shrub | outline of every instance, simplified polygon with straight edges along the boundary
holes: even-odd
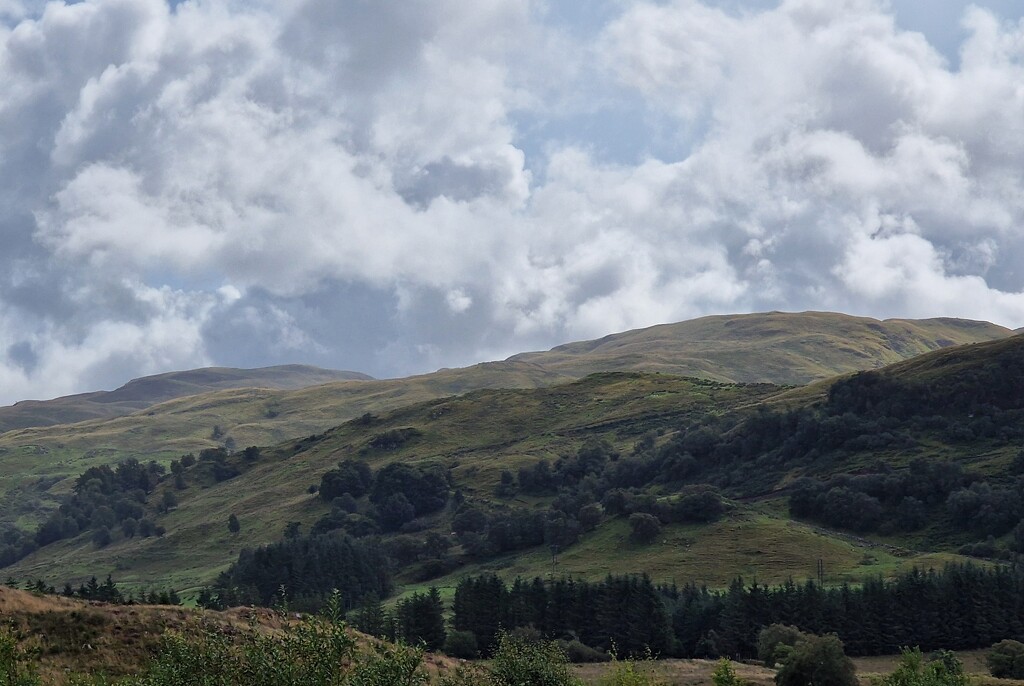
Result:
[[[926,662],[919,648],[912,649],[904,649],[899,664],[893,672],[877,682],[878,686],[967,686],[968,680],[963,671],[962,664],[951,651],[941,651],[937,658]]]
[[[27,661],[26,656],[18,644],[16,636],[7,629],[0,627],[0,683],[4,686],[37,686],[40,682],[31,664]]]
[[[825,636],[806,635],[798,641],[776,676],[777,686],[857,686],[858,682],[855,676],[855,668],[851,660],[845,655],[842,642],[833,634]]]
[[[650,514],[637,512],[630,515],[629,522],[631,529],[630,539],[640,543],[649,543],[655,540],[660,533],[661,527],[660,521],[654,516]]]
[[[460,665],[453,672],[442,677],[438,683],[438,686],[493,686],[494,682],[491,678],[490,674],[484,668],[474,665]]]
[[[621,661],[613,657],[614,664],[610,673],[598,683],[602,686],[662,686],[663,682],[654,678],[648,668],[653,659],[649,656],[643,660],[629,660]]]
[[[782,624],[773,624],[759,631],[757,645],[757,658],[770,667],[785,661],[791,651],[804,634],[795,627]]]
[[[737,676],[730,660],[726,658],[721,658],[712,674],[712,683],[716,686],[741,686],[745,683]]]
[[[572,675],[571,668],[565,655],[556,643],[550,642],[525,640],[504,633],[499,634],[498,647],[493,659],[491,679],[494,686],[522,686],[526,684],[533,686],[581,686],[581,682]]]
[[[477,657],[479,651],[475,635],[469,631],[461,631],[453,630],[448,632],[443,649],[446,654],[453,657],[465,659],[473,659]]]
[[[574,640],[568,641],[558,641],[560,646],[570,662],[575,664],[605,662],[609,661],[612,658],[606,653],[584,644],[578,640]]]
[[[1007,639],[993,645],[986,658],[990,672],[994,677],[1001,678],[1024,679],[1024,643]]]
[[[355,663],[354,668],[345,683],[351,686],[421,686],[428,683],[429,678],[421,668],[423,657],[423,649],[385,643],[376,644],[372,653],[362,655]]]

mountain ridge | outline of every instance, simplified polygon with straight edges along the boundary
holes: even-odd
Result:
[[[261,387],[283,390],[295,390],[305,387],[338,381],[373,380],[370,376],[357,372],[326,369],[308,365],[290,364],[248,369],[225,367],[210,367],[168,372],[136,378],[111,391],[93,391],[43,400],[22,400],[0,408],[0,432],[39,426],[48,426],[124,416],[168,400],[219,390],[234,388]]]
[[[1017,447],[1013,412],[1024,412],[1024,398],[1013,384],[1024,357],[1024,337],[945,349],[879,370],[837,377],[826,392],[802,398],[793,409],[772,407],[785,388],[763,384],[731,384],[660,374],[609,372],[541,389],[491,389],[404,406],[383,415],[357,419],[318,434],[268,447],[254,463],[230,456],[240,474],[215,483],[190,474],[174,508],[155,517],[168,528],[166,537],[117,541],[110,550],[93,547],[87,536],[60,541],[16,563],[10,572],[33,579],[56,567],[76,577],[113,570],[132,584],[154,579],[192,590],[224,570],[241,548],[265,544],[283,534],[286,522],[299,522],[306,532],[335,507],[308,488],[342,460],[365,462],[376,471],[394,464],[445,468],[464,501],[485,509],[500,523],[564,497],[527,491],[521,469],[532,470],[544,459],[555,472],[593,445],[605,444],[617,455],[607,463],[624,485],[662,459],[682,476],[650,482],[650,498],[671,500],[701,485],[721,489],[728,502],[723,518],[713,523],[666,523],[660,544],[645,548],[630,541],[627,519],[614,513],[559,554],[561,572],[588,577],[647,570],[653,578],[725,585],[738,573],[773,583],[812,572],[815,559],[827,559],[831,580],[856,582],[868,575],[965,559],[954,552],[985,534],[957,528],[941,501],[932,504],[921,529],[864,535],[837,534],[792,518],[785,501],[800,476],[823,479],[845,474],[850,485],[870,472],[887,483],[921,463],[957,464],[978,478],[991,478],[996,486],[1006,482]],[[540,574],[552,565],[546,546],[536,546],[505,555],[466,558],[455,570],[426,578],[449,589],[459,575],[495,571],[508,578]],[[453,508],[423,517],[403,535],[450,534]],[[400,581],[407,588],[420,588],[422,570],[415,564]],[[242,533],[232,534],[223,524],[234,513],[242,521]],[[500,495],[506,472],[512,474],[512,495]],[[936,411],[927,399],[957,398]],[[355,523],[376,514],[365,502]]]

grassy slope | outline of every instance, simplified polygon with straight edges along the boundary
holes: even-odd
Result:
[[[131,582],[166,577],[181,589],[202,583],[233,560],[242,545],[252,545],[277,539],[288,521],[297,520],[309,525],[327,509],[306,490],[341,458],[356,454],[371,436],[390,428],[413,426],[425,433],[402,450],[368,456],[375,469],[392,460],[415,462],[441,462],[452,469],[453,477],[468,497],[490,498],[502,469],[575,450],[587,435],[607,435],[626,447],[647,429],[669,426],[691,412],[718,411],[752,402],[774,391],[773,387],[735,387],[659,375],[596,376],[569,385],[537,390],[480,391],[462,396],[410,406],[395,412],[369,428],[350,423],[328,432],[319,442],[296,452],[293,442],[282,444],[240,477],[208,488],[191,488],[179,494],[180,507],[160,520],[170,532],[164,539],[134,539],[97,551],[85,538],[53,544],[9,569],[17,577],[51,576],[58,572],[74,577],[109,570],[116,578]],[[236,537],[229,536],[225,524],[231,511],[239,515],[243,531]],[[189,550],[186,560],[175,559],[175,551]]]
[[[179,494],[180,507],[159,519],[169,532],[164,538],[122,540],[98,550],[85,537],[49,546],[7,570],[17,578],[43,577],[55,583],[109,572],[120,581],[139,584],[159,583],[188,591],[208,582],[236,558],[240,548],[278,540],[288,520],[310,525],[328,508],[306,490],[341,458],[358,455],[373,435],[392,428],[417,427],[424,435],[397,451],[367,455],[374,469],[396,459],[412,463],[440,463],[451,469],[456,485],[468,498],[502,505],[492,496],[501,471],[576,450],[588,437],[605,438],[626,452],[646,430],[670,432],[681,423],[771,400],[780,390],[768,385],[736,386],[663,375],[606,374],[546,389],[482,391],[402,408],[367,428],[353,421],[313,440],[279,445],[240,477],[205,488],[194,486]],[[599,578],[608,573],[647,572],[660,581],[694,581],[720,586],[737,574],[769,582],[812,576],[818,559],[824,559],[829,580],[855,580],[914,564],[937,567],[953,556],[939,555],[902,557],[895,552],[828,535],[792,521],[770,503],[737,504],[726,519],[711,526],[668,526],[661,542],[647,547],[630,544],[623,520],[610,520],[560,556],[554,572]],[[507,578],[549,573],[552,564],[547,549],[540,548],[471,565],[434,582],[450,590],[462,574],[494,571]],[[231,512],[239,516],[243,530],[237,535],[228,534],[226,523]],[[511,504],[519,507],[546,506],[543,501],[528,497]],[[434,519],[431,527],[447,535],[446,520]],[[420,587],[408,579],[399,579],[411,589]]]
[[[0,524],[14,522],[30,528],[49,512],[69,486],[66,477],[76,475],[93,465],[112,463],[129,456],[167,461],[184,453],[218,445],[230,436],[237,446],[274,444],[287,439],[319,432],[366,412],[385,412],[410,403],[487,388],[535,388],[559,383],[594,372],[630,370],[659,371],[730,381],[762,380],[777,383],[802,383],[852,370],[871,368],[947,344],[991,340],[1009,335],[1011,331],[988,323],[949,319],[880,321],[838,314],[809,312],[797,314],[774,313],[709,317],[618,334],[600,340],[570,344],[545,353],[527,353],[510,359],[397,380],[336,382],[293,391],[248,388],[224,390],[170,400],[128,416],[58,426],[24,429],[0,434]],[[134,384],[162,382],[171,377],[181,383],[213,383],[199,371],[150,377]],[[223,428],[224,437],[213,439],[214,426]],[[137,390],[117,396],[122,399],[139,394]]]
[[[54,508],[71,484],[69,480],[91,466],[114,463],[127,457],[168,461],[185,453],[219,445],[229,436],[239,446],[276,444],[293,437],[313,434],[367,412],[380,412],[413,403],[487,387],[532,388],[568,379],[526,363],[486,364],[400,380],[344,382],[320,385],[293,391],[266,389],[233,389],[175,399],[124,417],[51,427],[31,428],[0,434],[0,524],[13,521],[32,527]],[[224,435],[220,440],[212,438],[214,427],[223,427]]]
[[[303,365],[285,365],[258,369],[208,368],[160,374],[133,380],[113,391],[99,391],[42,401],[28,400],[0,408],[0,432],[37,426],[47,426],[123,416],[171,399],[234,388],[252,388],[295,389],[344,380],[371,380],[362,373],[324,369]]]
[[[787,313],[774,312],[750,315],[713,316],[616,334],[598,340],[567,344],[547,352],[527,353],[510,358],[532,362],[573,375],[598,371],[627,370],[657,371],[737,382],[768,382],[780,384],[802,384],[848,372],[877,368],[944,347],[1004,338],[1014,333],[1008,329],[985,322],[945,318],[921,320],[880,320],[821,312]]]

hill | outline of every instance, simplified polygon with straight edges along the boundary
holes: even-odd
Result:
[[[226,389],[249,388],[263,388],[291,390],[332,382],[351,380],[371,380],[369,376],[355,372],[331,370],[303,365],[284,365],[253,369],[213,367],[154,375],[133,380],[113,391],[99,391],[46,400],[24,400],[7,407],[0,407],[0,433],[16,429],[40,426],[47,426],[123,416],[168,400]]]
[[[488,388],[537,388],[565,382],[599,371],[656,371],[736,382],[800,383],[854,370],[871,368],[924,351],[958,343],[990,340],[1010,335],[1008,330],[988,323],[950,319],[881,321],[838,314],[809,312],[796,314],[776,313],[707,317],[677,324],[658,326],[560,347],[546,353],[527,353],[506,360],[400,379],[327,383],[297,390],[273,390],[275,367],[258,377],[235,374],[228,370],[203,370],[144,378],[110,394],[116,405],[206,386],[259,382],[264,388],[235,388],[175,398],[123,417],[9,431],[0,436],[0,524],[15,522],[31,527],[43,519],[69,487],[66,479],[93,465],[114,463],[129,456],[166,462],[183,454],[217,446],[271,445],[294,437],[316,433],[367,412],[386,412],[403,405]],[[301,369],[288,368],[303,384],[318,378],[316,369],[303,376]],[[90,408],[104,404],[90,401]]]
[[[170,585],[195,595],[200,586],[213,583],[219,594],[246,602],[268,602],[284,586],[295,608],[316,601],[338,578],[323,574],[321,546],[348,556],[347,603],[358,603],[360,585],[369,570],[386,589],[406,594],[434,585],[448,598],[461,578],[490,572],[505,578],[566,575],[591,580],[642,570],[659,582],[706,584],[723,589],[737,573],[770,584],[818,576],[828,584],[853,583],[973,557],[1010,559],[1024,548],[1024,497],[1017,477],[1024,472],[1024,336],[939,350],[882,369],[848,374],[806,390],[630,372],[602,373],[553,387],[475,391],[362,416],[326,431],[254,451],[207,450],[193,462],[177,461],[164,479],[154,472],[142,490],[140,513],[160,530],[132,534],[115,518],[139,496],[139,468],[90,473],[57,518],[58,536],[3,572],[16,578],[43,578],[56,585],[110,573],[132,588]],[[639,539],[634,521],[654,522],[654,536]]]
[[[515,355],[510,360],[529,362],[575,377],[602,371],[652,371],[738,383],[753,382],[799,385],[853,371],[877,368],[944,347],[1006,338],[1014,333],[1008,329],[985,322],[947,318],[916,320],[894,319],[882,320],[823,312],[786,313],[774,312],[760,314],[713,316],[610,335],[600,339],[567,344],[548,351]]]
[[[868,544],[841,530],[842,520],[811,510],[803,521],[791,522],[785,502],[799,476],[822,480],[819,501],[853,490],[880,503],[879,486],[824,482],[849,472],[879,472],[878,464],[906,471],[916,458],[952,460],[1005,481],[1012,453],[1014,407],[991,404],[993,392],[1020,377],[1007,373],[1024,340],[1020,336],[938,351],[888,368],[820,384],[814,392],[762,384],[732,384],[659,374],[607,373],[552,387],[545,367],[522,359],[394,381],[331,384],[295,392],[235,390],[174,400],[129,417],[65,427],[53,449],[33,439],[56,428],[9,432],[0,439],[16,441],[1,457],[11,497],[4,499],[3,518],[29,532],[49,518],[55,504],[72,492],[70,476],[150,446],[168,460],[197,445],[223,446],[213,435],[218,422],[266,447],[255,462],[216,449],[183,476],[183,489],[166,480],[151,495],[145,515],[167,531],[165,537],[115,537],[111,547],[96,547],[88,532],[76,537],[60,536],[11,568],[16,577],[44,577],[56,582],[110,573],[129,583],[167,583],[184,590],[208,583],[234,560],[241,548],[275,541],[292,520],[309,532],[322,518],[345,529],[344,514],[333,520],[329,502],[308,493],[340,459],[361,460],[377,472],[393,463],[445,470],[463,501],[476,502],[488,521],[533,510],[544,519],[553,506],[573,521],[586,498],[601,500],[618,486],[639,489],[655,499],[649,508],[670,507],[676,495],[703,484],[719,490],[725,504],[723,520],[709,528],[682,521],[667,522],[665,545],[654,550],[633,548],[623,520],[613,517],[593,531],[583,531],[562,557],[567,571],[595,574],[626,571],[639,561],[666,576],[723,584],[738,570],[771,581],[814,567],[818,557],[828,558],[832,579],[851,579],[898,567],[918,552],[948,556],[981,538],[978,528],[957,527],[942,502],[915,505],[932,523],[914,530],[886,530]],[[503,544],[474,551],[459,539],[450,558],[461,574],[467,569],[504,569],[508,573],[540,573],[550,564],[541,547],[513,555]],[[591,440],[620,458],[582,481],[567,468]],[[522,486],[520,470],[534,468],[545,459],[562,481],[539,490]],[[463,392],[477,384],[509,381],[529,388],[475,391],[384,411],[411,399]],[[712,531],[726,532],[736,548],[717,565],[706,563]],[[423,516],[416,532],[451,533],[452,504],[447,510]],[[450,570],[421,559],[398,576],[404,585]],[[286,440],[288,427],[333,424],[346,415],[362,417],[327,431],[311,427],[307,438]],[[926,418],[893,407],[881,414],[877,388],[885,398],[911,398],[909,406],[928,411]],[[851,512],[878,510],[875,525],[895,517],[887,504],[864,509],[852,495]],[[957,396],[946,412],[928,405],[931,393]],[[358,505],[375,528],[382,501]],[[560,501],[559,490],[577,491],[586,483],[593,494]],[[242,532],[233,536],[224,524],[232,513],[241,518]],[[766,555],[758,540],[776,540],[776,555]],[[171,490],[176,504],[161,509],[159,497]],[[944,497],[971,481],[961,474]],[[118,449],[95,450],[101,440]]]
[[[892,469],[905,469],[914,457],[949,459],[990,472],[1004,473],[1014,450],[1011,443],[982,435],[955,443],[926,426],[919,434],[912,422],[883,430],[859,418],[844,429],[830,419],[836,390],[863,376],[844,377],[826,386],[826,391],[783,402],[793,391],[768,384],[731,384],[659,374],[609,373],[550,388],[487,390],[411,405],[377,417],[365,417],[302,440],[278,444],[250,465],[237,456],[229,460],[240,473],[220,482],[191,472],[171,511],[151,515],[168,530],[164,537],[124,539],[99,549],[85,535],[49,545],[10,568],[15,577],[53,579],[54,569],[73,578],[112,572],[131,584],[157,579],[183,590],[208,582],[231,563],[242,549],[279,539],[289,521],[308,531],[322,521],[345,530],[354,523],[310,491],[340,460],[357,460],[378,472],[392,464],[445,469],[460,500],[483,512],[482,536],[489,537],[493,523],[537,513],[543,520],[562,507],[562,516],[576,517],[581,502],[601,501],[617,487],[639,488],[651,498],[616,507],[672,508],[679,496],[708,485],[723,494],[724,515],[714,524],[669,519],[657,546],[632,543],[626,521],[605,502],[606,519],[592,531],[585,531],[559,556],[560,571],[596,579],[608,574],[647,570],[658,579],[725,585],[738,572],[769,583],[811,574],[820,558],[825,560],[830,581],[855,580],[916,565],[935,566],[952,559],[965,539],[939,507],[930,526],[904,534],[867,537],[824,522],[792,520],[784,502],[797,476],[829,477],[883,461]],[[473,541],[460,536],[447,563],[438,564],[415,553],[397,581],[413,589],[425,578],[449,588],[463,574],[494,570],[506,576],[544,574],[552,563],[547,548],[534,543],[521,548],[472,548]],[[977,370],[1001,367],[1024,349],[1024,337],[940,351],[869,375],[882,376],[909,388],[928,369],[948,369],[939,379],[956,385],[964,398],[976,397],[989,383]],[[414,539],[432,531],[448,537],[458,507],[450,503],[445,509],[425,514],[409,532]],[[535,489],[523,481],[545,459],[558,485]],[[577,465],[594,440],[605,446],[596,472]],[[380,506],[361,499],[360,516],[380,517]],[[231,513],[240,518],[241,532],[232,534],[225,525]],[[788,440],[805,434],[787,425],[806,426],[807,445]],[[582,488],[597,489],[596,494],[567,496]],[[506,479],[511,487],[498,495]]]

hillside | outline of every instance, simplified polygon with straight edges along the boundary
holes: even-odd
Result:
[[[829,393],[814,394],[780,406],[779,399],[793,392],[768,384],[729,384],[657,374],[609,373],[550,388],[489,390],[412,405],[269,449],[252,465],[235,458],[240,475],[221,482],[190,475],[171,512],[153,515],[167,530],[165,537],[124,539],[97,549],[85,536],[49,545],[10,568],[15,577],[54,579],[54,569],[73,578],[110,572],[129,584],[156,579],[185,590],[210,581],[244,548],[279,539],[287,522],[299,522],[303,532],[331,513],[330,506],[308,490],[342,459],[363,461],[377,472],[391,463],[445,468],[461,498],[500,519],[519,512],[547,512],[554,496],[527,492],[515,475],[545,459],[557,470],[560,456],[569,461],[591,441],[604,441],[620,456],[597,481],[641,485],[656,498],[669,498],[701,483],[718,487],[725,497],[725,515],[715,524],[669,522],[658,545],[632,544],[624,519],[612,516],[567,548],[557,562],[560,571],[588,578],[644,570],[659,579],[724,585],[737,573],[774,583],[811,574],[819,558],[825,560],[830,581],[857,580],[876,573],[888,574],[915,564],[932,567],[953,559],[962,541],[943,514],[922,531],[868,538],[812,522],[791,520],[784,501],[793,479],[801,475],[826,477],[883,460],[900,469],[916,457],[959,460],[965,465],[1002,473],[1012,456],[1013,445],[983,436],[951,442],[926,426],[921,434],[909,422],[905,428],[917,437],[880,445],[856,443],[863,431],[878,433],[878,427],[853,423],[848,439],[817,431],[807,446],[773,440],[802,435],[784,427],[790,421],[813,427],[815,422],[828,422]],[[1024,347],[1024,337],[940,351],[875,373],[910,387],[926,369],[946,369],[939,379],[957,384],[965,399],[982,392],[988,381],[976,373],[1016,358]],[[543,545],[516,552],[467,553],[464,545],[452,548],[453,571],[419,561],[399,574],[399,583],[415,589],[424,576],[448,588],[463,574],[494,570],[508,577],[549,572],[551,557]],[[450,534],[452,509],[424,516],[412,531]],[[495,495],[507,471],[518,484],[504,498]],[[232,512],[240,518],[241,532],[232,535],[224,524]],[[409,436],[381,449],[372,447],[391,434]],[[649,476],[628,477],[627,468]],[[836,389],[854,376],[832,382]]]
[[[126,605],[75,599],[29,592],[0,585],[0,615],[4,620],[0,632],[12,630],[38,671],[45,686],[59,686],[68,683],[72,675],[89,675],[71,683],[110,684],[119,677],[141,673],[150,665],[163,646],[164,639],[171,635],[190,641],[195,651],[212,635],[222,637],[235,646],[254,645],[249,636],[278,641],[286,640],[289,633],[293,641],[302,619],[294,614],[287,615],[263,608],[238,608],[220,612],[169,605],[130,604]],[[381,645],[380,641],[349,628],[344,628],[354,650],[351,656],[355,661],[367,659],[373,647]],[[427,653],[421,663],[423,672],[434,679],[453,670],[458,662],[442,655]]]
[[[575,377],[602,371],[652,371],[732,382],[758,382],[799,385],[849,372],[878,368],[940,348],[999,339],[1014,334],[1008,329],[985,322],[946,318],[918,320],[883,320],[820,312],[789,313],[774,312],[761,314],[713,316],[615,334],[597,340],[566,344],[545,352],[524,353],[509,359],[528,362]]]
[[[879,370],[839,378],[811,393],[765,384],[731,384],[661,374],[607,373],[552,387],[476,391],[413,404],[388,412],[378,409],[402,396],[439,393],[438,381],[463,389],[495,368],[499,378],[509,367],[492,365],[419,377],[417,388],[405,382],[353,382],[344,387],[361,418],[302,439],[271,442],[254,460],[216,450],[182,473],[179,485],[168,478],[154,487],[144,515],[166,531],[166,535],[122,537],[116,530],[109,545],[96,545],[90,532],[56,539],[8,569],[17,578],[42,577],[55,584],[109,573],[127,584],[164,584],[186,591],[211,582],[235,560],[242,548],[278,541],[290,521],[306,533],[317,526],[364,534],[380,528],[383,502],[360,498],[354,520],[309,490],[343,459],[364,463],[375,473],[397,463],[424,470],[442,469],[450,480],[442,510],[426,510],[403,530],[415,540],[431,532],[449,538],[454,517],[466,503],[482,512],[478,538],[458,537],[440,559],[413,556],[397,568],[396,584],[413,589],[427,579],[450,587],[461,574],[491,570],[510,576],[550,572],[551,559],[544,545],[552,520],[569,527],[571,540],[558,558],[563,572],[592,577],[645,570],[664,580],[725,584],[737,572],[770,582],[810,574],[823,558],[830,581],[855,580],[915,564],[938,565],[991,533],[1002,551],[1015,520],[992,522],[975,515],[1002,497],[1000,509],[1019,519],[1024,510],[1004,486],[1012,481],[1010,465],[1019,446],[1020,373],[1024,336],[945,349]],[[668,514],[686,494],[698,496],[708,487],[719,493],[724,512],[712,524],[668,518],[659,545],[633,544],[622,513],[638,507]],[[158,418],[175,417],[165,433],[210,431],[194,420],[201,396],[154,407],[137,434],[127,425],[109,430],[112,438],[160,442]],[[7,518],[31,529],[50,515],[39,501],[69,493],[71,481],[47,490],[47,480],[21,485],[18,497],[5,501]],[[323,422],[339,410],[322,401],[342,386],[330,385],[298,392],[310,395],[290,405],[255,404],[266,421],[304,412],[311,396],[320,400]],[[941,500],[917,499],[906,513],[901,492],[890,506],[886,489],[907,488],[906,478],[942,485]],[[80,473],[111,458],[101,453],[75,458],[75,448],[65,444],[65,473]],[[572,533],[583,503],[605,502],[601,525]],[[812,477],[806,512],[793,521],[787,504],[803,476]],[[518,542],[494,538],[498,523],[514,521],[536,527]],[[966,500],[967,510],[950,510],[945,499],[985,478],[992,482]],[[547,378],[542,367],[517,360],[518,383],[541,385]],[[522,481],[537,470],[546,459],[553,480],[539,488]],[[960,471],[942,476],[913,465],[952,460]],[[32,453],[12,450],[2,457],[10,464],[31,463]],[[608,493],[627,488],[633,501],[610,506]],[[252,408],[254,391],[225,391],[237,394],[237,408]],[[241,531],[232,534],[225,524],[232,513],[240,519]],[[598,463],[582,466],[592,451],[596,441]],[[928,399],[956,398],[943,409]],[[173,504],[161,508],[162,496],[173,491]],[[907,529],[897,517],[919,522]],[[206,408],[223,412],[222,400]]]
[[[371,380],[369,376],[355,372],[330,370],[304,365],[286,365],[253,369],[242,369],[215,367],[160,374],[132,380],[114,391],[100,391],[69,396],[48,400],[24,400],[7,407],[0,407],[0,433],[16,429],[74,423],[88,420],[105,419],[126,415],[172,399],[228,389],[247,388],[261,388],[292,390],[332,382],[352,380]]]
[[[65,479],[93,465],[114,463],[128,456],[167,461],[182,454],[216,446],[271,445],[290,438],[312,434],[368,412],[386,412],[404,405],[487,388],[538,388],[572,380],[599,371],[657,371],[730,381],[803,382],[854,370],[871,368],[924,351],[957,343],[983,341],[1008,336],[1010,331],[987,323],[950,319],[881,321],[838,314],[812,313],[774,313],[710,317],[619,334],[595,341],[570,344],[545,353],[528,353],[506,360],[401,379],[335,382],[296,390],[274,390],[274,367],[257,380],[263,388],[236,388],[175,398],[123,417],[9,431],[0,435],[0,524],[14,522],[30,527],[46,516],[69,486]],[[245,378],[224,370],[199,370],[138,380],[109,395],[119,403],[216,384],[243,384]],[[297,377],[304,383],[317,379],[317,370]]]

